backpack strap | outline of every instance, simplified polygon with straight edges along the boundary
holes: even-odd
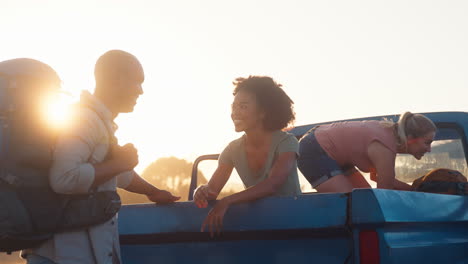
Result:
[[[117,138],[116,138],[113,130],[107,125],[105,120],[104,119],[96,110],[89,106],[82,103],[78,103],[77,106],[79,107],[88,109],[94,112],[99,118],[106,128],[109,137],[110,145],[117,144],[118,142]]]
[[[11,131],[11,125],[12,113],[14,110],[14,106],[11,99],[10,92],[11,86],[11,81],[10,76],[0,72],[0,180],[10,185],[18,185],[20,181],[18,177],[13,175],[9,173],[7,168],[10,163],[9,158],[9,154]]]

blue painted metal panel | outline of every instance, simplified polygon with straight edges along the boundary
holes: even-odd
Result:
[[[411,192],[375,189],[360,189],[352,192],[351,197],[351,225],[355,234],[362,230],[376,230],[379,236],[381,263],[468,263],[468,196],[462,196]],[[358,252],[358,243],[354,252]],[[354,241],[358,241],[356,234]],[[360,260],[358,255],[356,260]]]
[[[121,249],[124,263],[217,263],[283,263],[290,261],[297,263],[309,263],[312,259],[321,263],[342,263],[351,255],[351,234],[346,227],[347,196],[343,194],[308,194],[295,197],[271,197],[247,204],[234,205],[227,212],[224,223],[224,234],[230,234],[229,236],[209,238],[207,232],[203,238],[200,232],[201,224],[209,209],[199,209],[191,202],[181,202],[171,205],[161,206],[150,204],[124,206],[119,214],[119,228],[121,236]],[[182,236],[181,241],[177,240]]]
[[[262,240],[252,241],[252,240],[203,243],[195,243],[152,245],[122,246],[122,253],[123,263],[128,264],[160,263],[169,264],[199,263],[212,264],[227,264],[252,263],[279,264],[292,263],[296,264],[307,263],[325,263],[329,264],[338,263],[344,263],[349,254],[349,242],[343,239],[323,238],[325,239],[283,240]]]
[[[343,227],[346,223],[346,209],[347,197],[342,194],[308,194],[295,197],[269,197],[255,202],[236,205],[231,206],[227,212],[224,221],[224,231],[271,230],[317,228]],[[121,235],[134,234],[147,234],[167,232],[198,232],[205,217],[211,207],[202,209],[196,207],[193,202],[180,202],[170,205],[163,205],[147,204],[123,206],[119,214],[119,231]]]
[[[360,224],[387,223],[416,222],[420,223],[449,222],[453,223],[460,222],[468,224],[468,196],[449,195],[415,192],[378,189],[357,189],[352,192],[352,223],[355,225]]]
[[[383,261],[380,263],[462,263],[468,263],[468,225],[453,224],[448,223],[438,223],[429,225],[411,224],[401,227],[391,226],[378,230],[382,235],[383,245],[380,250]]]

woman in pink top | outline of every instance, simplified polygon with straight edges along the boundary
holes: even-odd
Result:
[[[395,159],[397,153],[412,154],[418,161],[427,152],[431,151],[431,144],[434,139],[436,127],[432,121],[423,115],[407,112],[402,115],[397,123],[389,121],[359,121],[341,122],[315,127],[305,134],[300,141],[298,167],[302,173],[318,192],[349,192],[356,188],[371,188],[363,176],[356,168],[364,172],[370,172],[372,180],[377,181],[377,188],[405,190],[411,190],[410,185],[395,179]]]

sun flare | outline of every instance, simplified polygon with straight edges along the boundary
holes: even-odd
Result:
[[[44,112],[46,120],[49,125],[54,128],[62,128],[66,126],[69,122],[71,118],[71,106],[73,102],[72,98],[69,95],[61,93],[61,94],[46,99],[45,102]]]

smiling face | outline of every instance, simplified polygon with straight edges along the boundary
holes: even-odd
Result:
[[[256,101],[255,96],[251,93],[243,91],[239,91],[235,96],[232,104],[232,108],[231,117],[233,121],[235,127],[235,131],[238,132],[244,131],[247,132],[256,129],[263,129],[263,122],[264,114],[262,110],[258,105]]]
[[[139,96],[139,95],[143,94],[142,85],[144,78],[144,72],[142,66],[136,57],[127,52],[119,50],[112,50],[103,54],[97,61],[95,67],[95,72],[96,86],[95,93],[106,105],[114,114],[132,112]]]
[[[119,76],[119,80],[115,83],[116,96],[119,103],[119,109],[121,113],[127,113],[132,112],[139,96],[143,93],[142,84],[144,80],[144,73],[142,67],[138,62],[133,65],[129,66],[128,71]]]
[[[416,159],[420,160],[424,155],[426,153],[431,151],[431,144],[433,141],[435,136],[435,132],[430,132],[421,137],[418,137],[408,136],[407,145],[407,153],[413,155]]]

